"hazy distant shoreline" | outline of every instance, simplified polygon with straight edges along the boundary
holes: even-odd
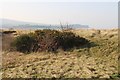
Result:
[[[29,29],[35,30],[36,29],[54,29],[58,30],[62,28],[60,27],[67,28],[77,29],[84,28],[89,28],[89,26],[88,25],[74,24],[62,24],[64,23],[56,24],[45,24],[39,23],[27,22],[14,20],[6,19],[0,19],[1,23],[0,24],[0,28],[3,29],[13,29],[11,28],[16,29],[20,29],[24,30]]]

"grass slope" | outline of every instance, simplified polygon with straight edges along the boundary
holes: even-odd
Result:
[[[65,52],[60,50],[57,54],[54,54],[46,52],[37,53],[33,53],[26,55],[22,53],[16,52],[3,52],[3,69],[2,67],[3,73],[3,78],[21,78],[19,77],[26,78],[34,78],[32,77],[39,78],[54,78],[52,77],[59,78],[110,78],[113,74],[117,74],[118,72],[118,32],[115,28],[114,30],[73,30],[73,32],[90,40],[91,40],[91,44],[78,49],[75,49],[67,52],[66,50]]]

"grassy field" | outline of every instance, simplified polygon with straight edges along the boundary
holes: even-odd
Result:
[[[82,30],[70,30],[77,35],[79,35],[88,39],[91,41],[89,45],[84,46],[78,49],[73,49],[69,51],[65,51],[59,50],[58,53],[45,52],[33,53],[29,54],[25,54],[18,52],[14,52],[4,51],[2,54],[2,70],[3,72],[2,77],[5,78],[21,78],[19,77],[26,78],[54,78],[52,77],[59,78],[110,78],[110,76],[113,76],[118,73],[118,31],[117,29],[105,30],[84,29],[80,29]],[[23,33],[21,32],[19,31],[19,33]]]

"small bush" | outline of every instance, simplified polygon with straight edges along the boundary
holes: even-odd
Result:
[[[32,52],[39,51],[57,51],[58,48],[60,48],[64,50],[68,50],[75,47],[79,47],[88,43],[89,41],[86,39],[75,35],[74,33],[70,32],[62,32],[55,30],[46,29],[42,30],[36,30],[35,33],[33,33],[21,35],[19,37],[18,36],[14,42],[15,46],[17,51],[25,52],[29,52],[34,51]]]
[[[40,50],[42,50],[55,51],[59,48],[63,48],[61,49],[66,50],[73,48],[74,47],[79,47],[89,42],[87,39],[77,36],[73,33],[71,32],[61,32],[56,30],[52,30],[46,29],[44,30],[39,30],[35,31],[36,36],[37,34],[37,40],[38,38],[37,42],[38,41],[40,45]]]
[[[22,52],[27,53],[31,51],[33,51],[34,44],[35,40],[34,37],[27,34],[24,34],[19,36],[15,39],[14,43],[13,43],[17,51],[18,51]]]
[[[43,29],[45,30],[39,30],[35,31],[35,35],[37,36],[36,40],[37,39],[39,49],[38,47],[38,51],[56,51],[58,48],[59,47],[58,42],[56,39],[57,35],[59,32],[55,30]]]
[[[63,50],[65,50],[70,49],[75,47],[79,47],[88,43],[89,41],[86,39],[82,37],[77,36],[71,32],[63,32],[61,36],[60,35],[58,40]]]

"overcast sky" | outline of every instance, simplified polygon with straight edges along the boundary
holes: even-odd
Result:
[[[75,0],[76,1],[70,0],[71,1],[65,0],[67,2],[65,2],[62,0],[60,3],[58,0],[55,2],[54,0],[50,0],[53,2],[48,2],[48,0],[42,1],[34,0],[30,0],[22,1],[24,0],[18,1],[12,0],[11,2],[8,0],[0,0],[2,1],[1,8],[0,12],[2,13],[0,16],[0,18],[3,18],[17,20],[23,21],[34,22],[48,24],[59,24],[61,20],[62,23],[75,24],[79,24],[88,25],[93,28],[117,28],[118,24],[118,4],[117,0],[106,0],[102,1],[98,0],[90,0],[88,3],[88,0],[79,0],[81,1]]]

